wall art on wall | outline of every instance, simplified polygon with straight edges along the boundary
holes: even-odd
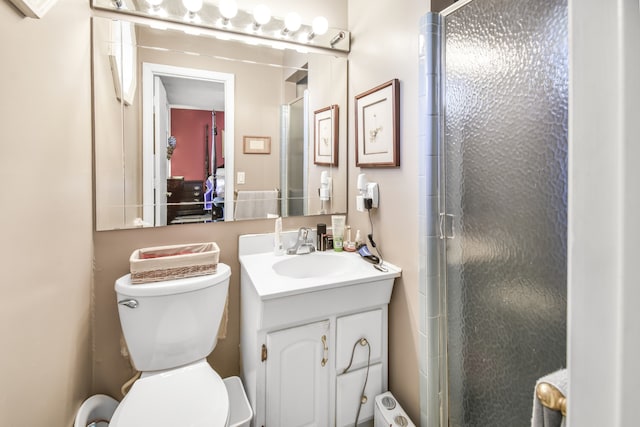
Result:
[[[400,167],[400,141],[399,122],[400,112],[399,79],[394,79],[360,94],[355,97],[356,146],[356,165],[360,167]]]
[[[248,154],[271,154],[271,137],[263,136],[243,136],[243,153]]]
[[[10,0],[25,16],[38,19],[42,18],[48,11],[56,2],[58,0]]]
[[[338,141],[339,109],[338,105],[332,105],[327,107],[314,111],[314,163],[318,165],[338,166]]]

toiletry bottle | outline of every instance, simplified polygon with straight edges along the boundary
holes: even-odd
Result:
[[[332,215],[331,218],[332,222],[333,240],[333,245],[334,251],[339,252],[343,251],[343,242],[346,216],[342,215]]]
[[[355,245],[356,249],[363,243],[360,230],[358,229],[356,232],[355,241]]]

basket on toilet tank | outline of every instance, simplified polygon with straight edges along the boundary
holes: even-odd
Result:
[[[215,273],[218,265],[220,249],[215,242],[209,242],[144,248],[135,250],[131,255],[130,262],[131,284],[138,284],[206,275]]]

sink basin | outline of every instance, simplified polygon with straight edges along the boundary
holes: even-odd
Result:
[[[302,279],[307,278],[331,276],[345,273],[350,265],[350,260],[343,256],[338,255],[315,252],[307,255],[296,255],[273,264],[272,268],[278,275],[293,278]]]

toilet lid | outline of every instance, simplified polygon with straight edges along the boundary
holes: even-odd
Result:
[[[191,365],[143,377],[135,382],[129,392],[117,408],[109,424],[114,427],[138,427],[142,426],[169,427],[183,426],[188,427],[223,427],[227,425],[229,412],[229,401],[227,391],[223,381],[217,373],[210,367],[205,360]]]

